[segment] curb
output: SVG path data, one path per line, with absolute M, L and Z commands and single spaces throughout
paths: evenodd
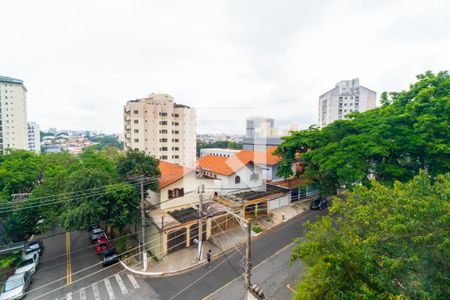
M 179 275 L 195 270 L 201 267 L 205 262 L 205 260 L 193 265 L 180 269 L 174 271 L 162 272 L 153 272 L 139 271 L 132 268 L 128 266 L 121 260 L 120 261 L 121 265 L 127 270 L 132 273 L 143 276 L 151 278 L 159 278 L 168 277 L 172 276 Z M 306 216 L 310 215 L 314 212 L 306 209 L 305 211 L 285 221 L 273 226 L 269 229 L 265 230 L 256 236 L 252 237 L 252 240 L 257 240 L 266 234 L 279 229 L 283 225 L 294 221 L 298 217 Z M 217 254 L 212 256 L 215 259 L 219 258 L 231 252 L 236 248 L 240 248 L 244 245 L 241 243 L 233 247 L 232 247 Z M 280 249 L 283 249 L 289 245 L 292 243 L 284 246 Z M 264 261 L 274 255 L 274 254 L 264 260 Z

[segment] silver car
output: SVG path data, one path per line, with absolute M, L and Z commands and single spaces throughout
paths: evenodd
M 25 273 L 17 274 L 13 275 L 7 279 L 1 291 L 0 300 L 11 300 L 22 299 L 25 295 L 25 294 L 29 287 L 32 281 L 32 275 L 28 272 L 23 272 Z
M 21 274 L 19 273 L 29 272 L 32 274 L 34 274 L 38 266 L 39 262 L 39 255 L 37 251 L 36 251 L 22 256 L 22 260 L 17 266 L 15 272 L 15 274 Z

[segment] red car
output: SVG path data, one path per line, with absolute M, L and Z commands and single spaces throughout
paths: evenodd
M 106 237 L 101 237 L 103 238 L 98 239 L 95 244 L 94 247 L 97 254 L 101 254 L 104 250 L 109 249 L 112 247 L 109 241 Z

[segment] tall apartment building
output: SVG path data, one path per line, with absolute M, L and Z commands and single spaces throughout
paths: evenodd
M 154 156 L 158 159 L 194 168 L 196 159 L 196 113 L 195 109 L 185 105 L 175 103 L 172 96 L 165 94 L 151 94 L 147 98 L 128 101 L 124 108 L 124 143 L 125 149 L 135 149 L 143 151 Z
M 319 109 L 318 124 L 321 128 L 337 120 L 344 119 L 347 114 L 357 111 L 362 112 L 376 107 L 376 92 L 360 85 L 358 77 L 356 79 L 340 81 L 334 88 L 319 97 Z
M 28 131 L 28 150 L 34 152 L 39 153 L 41 152 L 40 145 L 40 128 L 38 124 L 34 122 L 29 122 L 27 123 Z
M 22 80 L 3 76 L 0 76 L 0 153 L 9 148 L 12 149 L 21 149 L 28 150 L 27 119 L 26 96 L 27 89 L 24 85 Z

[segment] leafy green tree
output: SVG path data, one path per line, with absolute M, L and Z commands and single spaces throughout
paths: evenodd
M 197 140 L 197 157 L 200 157 L 200 149 L 205 148 L 219 148 L 234 149 L 239 150 L 243 149 L 243 144 L 241 143 L 230 141 L 217 141 L 210 143 L 200 142 L 202 141 Z
M 404 182 L 409 180 L 422 169 L 434 176 L 448 171 L 450 167 L 450 121 L 450 77 L 448 72 L 433 73 L 428 72 L 417 77 L 418 81 L 410 86 L 409 90 L 396 93 L 383 93 L 382 98 L 383 106 L 361 113 L 348 114 L 349 119 L 336 121 L 322 129 L 313 126 L 308 129 L 293 133 L 282 142 L 275 152 L 283 157 L 277 174 L 287 177 L 292 176 L 292 164 L 300 156 L 305 165 L 305 171 L 302 176 L 311 180 L 325 194 L 333 194 L 341 185 L 350 188 L 356 184 L 370 184 L 368 178 L 373 177 L 384 183 L 391 184 L 397 180 Z
M 450 293 L 450 216 L 449 212 L 450 202 L 450 173 L 440 175 L 433 181 L 424 171 L 407 183 L 396 182 L 392 188 L 373 181 L 371 188 L 358 185 L 345 201 L 335 197 L 329 215 L 313 223 L 307 223 L 308 230 L 305 239 L 298 241 L 292 252 L 291 262 L 301 260 L 309 266 L 307 273 L 297 286 L 296 299 L 450 299 Z
M 158 179 L 160 175 L 159 167 L 158 169 L 159 161 L 155 157 L 147 155 L 145 152 L 136 150 L 129 150 L 122 156 L 118 158 L 117 166 L 119 177 L 123 180 L 135 179 L 141 177 L 143 177 L 149 180 L 147 186 L 150 190 L 156 191 L 158 187 Z

